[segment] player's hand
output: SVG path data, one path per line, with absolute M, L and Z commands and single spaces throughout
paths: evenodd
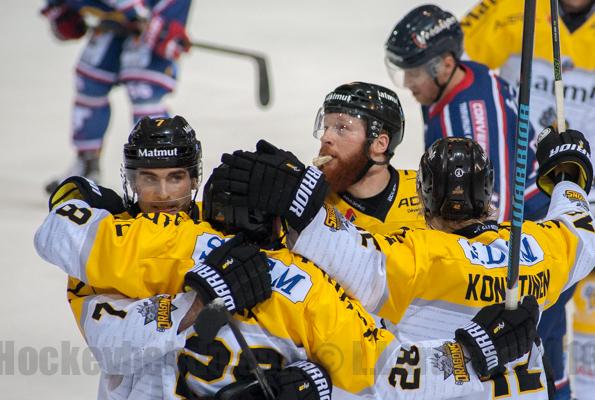
M 150 21 L 143 32 L 142 39 L 161 57 L 171 60 L 177 60 L 183 52 L 187 52 L 190 48 L 190 40 L 183 25 L 179 22 L 175 20 L 168 20 L 160 16 L 154 16 Z
M 204 259 L 203 263 L 198 264 L 185 275 L 185 285 L 196 291 L 204 304 L 209 304 L 215 297 L 221 297 L 224 301 L 227 309 L 231 313 L 251 308 L 270 297 L 272 293 L 272 286 L 267 257 L 256 246 L 245 243 L 243 235 L 240 233 L 214 250 Z
M 569 129 L 559 134 L 551 127 L 547 127 L 539 134 L 536 155 L 539 166 L 537 182 L 539 189 L 547 195 L 551 196 L 554 186 L 562 180 L 572 181 L 582 187 L 588 195 L 592 185 L 593 175 L 593 167 L 590 158 L 590 145 L 581 132 Z
M 60 40 L 73 40 L 78 39 L 84 36 L 87 30 L 87 26 L 83 18 L 79 12 L 69 7 L 66 4 L 56 5 L 49 4 L 41 10 L 41 14 L 48 18 L 54 36 Z
M 456 340 L 465 347 L 470 354 L 473 367 L 479 376 L 488 377 L 503 371 L 505 364 L 521 357 L 529 351 L 536 336 L 536 327 L 539 316 L 538 304 L 533 296 L 525 296 L 519 304 L 517 310 L 506 310 L 503 303 L 491 305 L 481 309 L 468 325 L 455 331 Z
M 275 398 L 281 400 L 317 400 L 331 398 L 332 390 L 332 385 L 330 377 L 323 367 L 315 363 L 308 361 L 298 361 L 279 371 L 273 371 L 269 370 L 265 371 L 265 375 L 275 394 Z M 215 396 L 215 400 L 261 400 L 266 399 L 263 391 L 256 380 L 252 381 L 240 381 L 227 386 L 220 390 Z
M 56 206 L 66 201 L 73 199 L 79 199 L 84 201 L 94 208 L 106 210 L 115 215 L 126 211 L 123 200 L 116 192 L 111 189 L 103 187 L 88 179 L 80 176 L 72 176 L 63 181 L 54 191 L 50 196 L 49 201 L 49 211 L 53 210 Z
M 308 225 L 322 205 L 328 191 L 328 186 L 321 171 L 314 167 L 306 167 L 290 152 L 279 149 L 266 141 L 260 140 L 257 145 L 257 152 L 237 151 L 232 154 L 224 154 L 221 161 L 230 168 L 216 168 L 213 173 L 213 184 L 216 189 L 229 192 L 231 197 L 236 205 L 245 206 L 285 218 L 290 226 L 299 232 Z

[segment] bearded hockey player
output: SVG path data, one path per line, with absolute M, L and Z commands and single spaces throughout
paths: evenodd
M 280 215 L 293 229 L 289 242 L 293 250 L 324 266 L 326 271 L 346 287 L 347 293 L 360 300 L 365 308 L 394 323 L 403 324 L 402 339 L 426 338 L 451 332 L 470 318 L 478 307 L 503 300 L 506 279 L 508 224 L 498 225 L 491 220 L 490 203 L 493 181 L 492 167 L 482 147 L 468 139 L 448 138 L 437 141 L 422 158 L 418 175 L 418 188 L 427 222 L 434 230 L 402 230 L 387 236 L 375 235 L 353 226 L 331 207 L 321 207 L 327 188 L 322 175 L 315 167 L 306 168 L 292 154 L 260 141 L 256 153 L 241 151 L 225 155 L 221 158 L 229 167 L 215 172 L 214 184 L 231 191 L 230 202 L 243 204 Z M 546 221 L 541 223 L 526 222 L 523 227 L 520 285 L 521 295 L 533 294 L 544 308 L 553 304 L 561 292 L 589 273 L 595 260 L 595 235 L 586 199 L 592 176 L 588 144 L 580 132 L 568 131 L 559 135 L 550 129 L 544 132 L 538 150 L 540 189 L 553 197 Z M 548 398 L 548 389 L 540 353 L 537 346 L 531 354 L 508 365 L 508 373 L 485 382 L 483 395 L 470 397 L 491 399 L 493 394 L 531 398 Z
M 380 233 L 388 233 L 402 226 L 417 227 L 425 227 L 425 222 L 420 210 L 419 199 L 416 193 L 416 172 L 412 170 L 397 170 L 389 164 L 403 138 L 405 122 L 401 104 L 396 93 L 382 86 L 363 82 L 352 82 L 338 87 L 326 96 L 322 106 L 318 112 L 313 135 L 320 140 L 319 157 L 332 157 L 329 161 L 320 166 L 331 189 L 326 202 L 337 208 L 348 220 L 373 232 Z
M 494 168 L 494 206 L 498 213 L 497 221 L 510 220 L 510 203 L 513 174 L 510 162 L 514 148 L 517 121 L 516 96 L 509 84 L 497 76 L 484 65 L 473 62 L 460 60 L 463 49 L 463 33 L 458 21 L 451 13 L 433 5 L 423 5 L 412 10 L 397 23 L 386 42 L 385 62 L 390 76 L 396 86 L 409 89 L 421 106 L 424 125 L 424 148 L 428 149 L 437 139 L 450 136 L 471 138 L 480 144 L 492 161 Z M 535 185 L 535 159 L 534 148 L 530 148 L 528 156 L 529 169 L 525 199 L 525 218 L 533 220 L 543 217 L 547 206 L 547 197 L 540 194 Z M 534 133 L 531 129 L 530 140 L 534 141 Z

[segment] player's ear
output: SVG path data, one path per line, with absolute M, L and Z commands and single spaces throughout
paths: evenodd
M 371 156 L 379 155 L 383 155 L 387 151 L 390 140 L 388 134 L 383 131 L 377 138 L 372 141 L 370 148 Z
M 191 190 L 198 190 L 199 188 L 199 183 L 198 178 L 191 178 Z

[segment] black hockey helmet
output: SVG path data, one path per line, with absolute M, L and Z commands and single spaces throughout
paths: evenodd
M 136 123 L 124 145 L 123 156 L 123 163 L 121 172 L 123 181 L 125 202 L 130 205 L 134 202 L 135 189 L 133 183 L 135 171 L 141 168 L 145 169 L 164 168 L 184 168 L 188 170 L 190 177 L 196 179 L 199 186 L 202 176 L 202 149 L 200 141 L 196 137 L 196 132 L 181 115 L 171 118 L 156 118 L 144 117 Z
M 421 197 L 426 218 L 438 216 L 451 220 L 462 220 L 487 216 L 493 191 L 494 174 L 492 164 L 482 147 L 472 139 L 448 137 L 439 139 L 430 146 L 421 158 L 417 179 L 418 193 Z
M 195 167 L 191 172 L 192 178 L 198 178 L 201 171 L 202 148 L 194 130 L 182 116 L 175 116 L 171 118 L 155 118 L 143 117 L 133 128 L 124 147 L 124 167 L 128 169 L 149 168 L 173 168 L 180 167 L 184 168 Z
M 273 231 L 274 216 L 266 214 L 258 210 L 250 209 L 245 206 L 234 205 L 231 200 L 230 193 L 220 190 L 215 190 L 212 180 L 213 174 L 217 174 L 215 170 L 229 168 L 223 164 L 217 167 L 204 186 L 202 208 L 202 220 L 209 222 L 215 228 L 226 234 L 234 234 L 243 232 L 248 239 L 254 243 L 263 244 L 267 243 L 271 238 Z
M 403 69 L 418 67 L 426 63 L 432 59 L 445 53 L 450 52 L 456 60 L 460 59 L 463 49 L 463 33 L 459 23 L 454 15 L 434 5 L 423 5 L 411 11 L 396 24 L 385 45 L 387 62 Z
M 343 113 L 363 119 L 367 125 L 366 135 L 369 141 L 375 140 L 384 129 L 389 135 L 389 143 L 387 151 L 389 158 L 394 154 L 394 150 L 403 138 L 405 121 L 401 103 L 396 93 L 389 89 L 379 85 L 362 82 L 352 82 L 338 87 L 326 96 L 323 105 L 319 111 L 316 120 L 314 131 L 316 138 L 324 128 L 324 114 L 333 113 Z

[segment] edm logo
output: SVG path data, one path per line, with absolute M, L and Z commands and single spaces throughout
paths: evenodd
M 462 238 L 457 241 L 464 252 L 466 257 L 472 264 L 484 266 L 488 268 L 505 267 L 508 263 L 508 247 L 507 242 L 502 239 L 498 239 L 488 245 L 477 242 L 471 242 Z M 544 255 L 543 251 L 535 239 L 530 235 L 523 234 L 521 238 L 520 251 L 520 264 L 528 266 L 534 265 L 540 262 L 544 259 Z
M 272 289 L 286 297 L 294 303 L 303 301 L 312 286 L 311 276 L 296 266 L 292 264 L 288 266 L 276 259 L 268 258 L 272 283 Z M 194 250 L 192 258 L 196 264 L 202 264 L 203 261 L 213 249 L 220 247 L 227 239 L 222 238 L 214 234 L 204 233 L 197 236 Z

